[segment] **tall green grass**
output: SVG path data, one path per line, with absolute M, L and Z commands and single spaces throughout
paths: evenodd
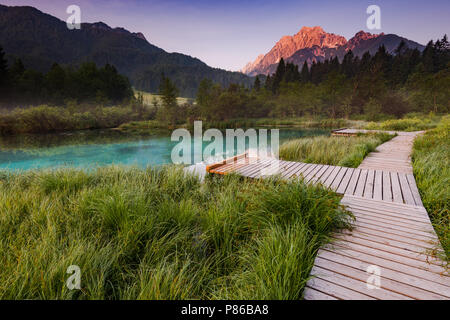
M 450 256 L 450 213 L 449 209 L 450 201 L 450 159 L 450 116 L 446 116 L 442 120 L 438 127 L 425 133 L 423 136 L 416 138 L 414 144 L 412 156 L 414 173 L 423 203 L 429 214 L 434 227 L 439 237 L 446 254 L 447 260 Z
M 382 130 L 405 131 L 417 131 L 430 129 L 436 127 L 440 120 L 440 116 L 436 116 L 432 113 L 428 115 L 413 115 L 413 117 L 409 117 L 402 119 L 392 119 L 381 122 L 371 122 L 366 125 L 364 129 L 375 130 Z
M 302 162 L 343 166 L 348 167 L 358 167 L 366 155 L 374 150 L 380 144 L 389 140 L 394 136 L 384 133 L 363 135 L 351 137 L 342 137 L 338 136 L 324 137 L 323 136 L 297 139 L 286 142 L 280 148 L 279 154 L 281 159 L 292 161 L 302 161 Z
M 185 175 L 180 168 L 143 169 L 124 167 L 107 167 L 88 171 L 67 168 L 50 171 L 4 172 L 0 174 L 0 299 L 208 299 L 212 298 L 300 299 L 317 251 L 326 240 L 332 230 L 347 226 L 348 213 L 339 205 L 340 198 L 332 192 L 318 186 L 306 186 L 300 181 L 263 180 L 259 181 L 245 180 L 235 176 L 209 177 L 201 184 L 196 177 Z M 69 275 L 65 272 L 70 265 L 78 265 L 81 269 L 81 290 L 69 290 L 65 284 Z
M 124 123 L 139 119 L 148 118 L 148 111 L 140 113 L 134 110 L 132 106 L 115 106 L 109 107 L 76 105 L 67 107 L 59 107 L 53 106 L 41 105 L 22 109 L 18 108 L 10 110 L 0 110 L 0 135 L 14 135 L 26 133 L 42 133 L 64 131 L 106 128 L 112 128 Z

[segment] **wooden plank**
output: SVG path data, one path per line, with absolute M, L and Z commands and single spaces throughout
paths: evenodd
M 441 277 L 441 274 L 446 271 L 443 267 L 417 260 L 391 253 L 391 252 L 384 251 L 374 248 L 350 242 L 342 241 L 337 242 L 333 242 L 333 247 L 338 246 L 342 248 L 349 249 L 381 258 L 408 266 L 416 268 L 427 272 L 432 273 Z
M 326 170 L 320 178 L 319 180 L 318 178 L 318 182 L 323 184 L 323 183 L 329 176 L 333 171 L 334 170 L 334 166 L 328 166 L 327 170 Z
M 241 169 L 237 170 L 241 175 L 246 176 L 257 171 L 271 161 L 269 159 L 265 159 L 267 160 L 264 160 L 254 164 L 251 164 Z
M 407 174 L 406 177 L 408 181 L 411 191 L 412 194 L 416 205 L 421 206 L 423 206 L 421 199 L 420 194 L 415 181 L 414 176 L 413 174 Z
M 211 170 L 221 166 L 224 164 L 227 164 L 231 162 L 235 162 L 240 159 L 248 157 L 248 153 L 246 151 L 245 153 L 228 158 L 216 163 L 206 166 L 206 171 L 208 172 Z
M 385 201 L 393 201 L 392 194 L 391 181 L 390 172 L 386 171 L 383 171 L 383 192 L 382 199 Z
M 339 299 L 346 299 L 350 300 L 354 299 L 359 300 L 376 300 L 373 298 L 368 296 L 347 288 L 324 280 L 320 278 L 313 278 L 308 281 L 307 286 L 315 289 L 319 291 L 325 292 L 329 295 L 333 296 Z
M 365 186 L 364 191 L 363 197 L 366 198 L 372 199 L 373 197 L 374 180 L 375 172 L 374 170 L 368 170 L 367 178 Z
M 369 219 L 371 224 L 372 223 L 375 225 L 382 226 L 386 225 L 388 227 L 390 226 L 391 228 L 396 229 L 407 231 L 406 229 L 409 228 L 414 233 L 423 235 L 427 235 L 432 238 L 436 238 L 435 232 L 431 225 L 419 225 L 411 223 L 407 220 L 402 220 L 400 221 L 392 219 L 387 219 L 384 217 L 379 215 L 367 214 L 366 212 L 362 211 L 355 210 L 351 210 L 354 214 L 360 217 L 359 221 L 365 221 L 365 219 Z M 404 229 L 400 229 L 401 226 Z
M 336 176 L 333 182 L 330 187 L 333 190 L 337 190 L 342 181 L 343 178 L 346 173 L 348 168 L 342 167 L 341 168 L 341 169 L 337 175 Z
M 403 214 L 386 210 L 380 210 L 376 208 L 372 208 L 355 204 L 345 204 L 349 211 L 359 212 L 365 214 L 372 215 L 376 215 L 388 219 L 401 219 L 406 220 L 412 223 L 419 223 L 423 225 L 430 225 L 430 220 L 420 216 L 414 215 Z
M 348 194 L 352 195 L 355 193 L 355 189 L 359 180 L 361 169 L 355 169 L 350 180 L 349 184 L 346 189 L 345 194 Z
M 376 229 L 363 227 L 364 226 L 358 226 L 355 230 L 355 231 L 366 234 L 386 239 L 393 240 L 406 243 L 424 247 L 425 248 L 429 250 L 433 250 L 437 247 L 436 246 L 432 241 L 425 240 L 421 240 L 405 237 L 393 233 L 382 231 L 380 231 Z
M 323 165 L 317 173 L 312 177 L 311 176 L 309 180 L 307 180 L 307 182 L 311 182 L 318 181 L 322 176 L 328 168 L 329 166 L 327 165 Z
M 296 163 L 294 166 L 290 167 L 287 171 L 282 174 L 282 177 L 287 178 L 289 178 L 292 174 L 294 172 L 307 165 L 306 163 Z
M 447 295 L 449 288 L 441 284 L 402 272 L 402 270 L 396 270 L 379 264 L 375 264 L 382 268 L 382 277 L 388 279 L 394 280 L 401 283 L 406 284 L 414 288 L 424 290 L 436 294 L 441 297 L 447 297 Z M 372 261 L 366 261 L 345 255 L 338 254 L 333 252 L 320 249 L 317 258 L 323 259 L 351 267 L 362 271 L 366 271 L 367 267 L 374 264 Z
M 225 164 L 214 169 L 212 169 L 208 172 L 220 174 L 225 174 L 233 172 L 238 169 L 249 165 L 249 161 L 248 158 L 246 158 L 244 163 L 234 162 L 235 163 Z
M 440 275 L 436 273 L 425 270 L 387 259 L 363 252 L 358 251 L 347 248 L 341 247 L 334 249 L 329 249 L 326 251 L 335 251 L 336 254 L 353 258 L 370 263 L 372 265 L 376 265 L 384 269 L 384 268 L 394 270 L 415 277 L 430 281 L 435 283 L 444 285 L 448 281 L 447 277 Z
M 241 175 L 246 176 L 248 172 L 251 172 L 263 164 L 262 162 L 260 162 L 253 164 L 249 164 L 236 170 L 236 174 L 237 173 Z
M 366 169 L 362 169 L 356 186 L 354 194 L 355 196 L 362 197 L 364 192 L 364 188 L 366 183 L 367 175 L 368 171 Z
M 344 234 L 336 234 L 333 239 L 337 239 L 340 241 L 353 243 L 372 248 L 387 252 L 401 256 L 436 265 L 442 267 L 442 261 L 434 256 L 410 251 L 409 250 L 392 246 L 375 241 L 359 237 L 356 237 Z
M 379 170 L 378 170 L 376 171 L 375 172 L 375 176 L 374 185 L 373 198 L 376 200 L 383 200 L 383 171 Z
M 318 166 L 317 164 L 311 164 L 303 170 L 300 170 L 297 172 L 295 174 L 296 177 L 300 177 L 304 178 Z
M 269 168 L 272 165 L 277 163 L 279 161 L 277 160 L 273 160 L 268 162 L 262 166 L 257 170 L 249 174 L 248 173 L 248 177 L 253 178 L 257 178 L 261 176 L 262 174 L 262 170 Z
M 284 161 L 288 164 L 284 167 L 283 173 L 282 171 L 282 176 L 287 172 L 288 172 L 294 167 L 298 165 L 300 163 L 294 162 Z
M 323 184 L 328 187 L 330 187 L 332 183 L 335 179 L 342 167 L 335 166 L 333 171 L 330 173 L 329 177 L 325 180 Z
M 378 217 L 387 221 L 404 221 L 410 225 L 417 226 L 421 226 L 427 230 L 432 230 L 432 226 L 431 226 L 429 221 L 419 219 L 419 218 L 415 219 L 411 219 L 408 215 L 401 215 L 396 213 L 386 212 L 380 212 L 379 210 L 356 207 L 351 207 L 347 206 L 347 209 L 353 213 L 371 217 L 371 216 Z
M 428 215 L 424 207 L 420 206 L 391 202 L 382 201 L 371 199 L 367 199 L 355 196 L 347 195 L 343 196 L 343 202 L 348 202 L 352 204 L 355 203 L 360 203 L 361 205 L 365 205 L 372 208 L 375 207 L 390 211 L 401 213 L 407 212 L 408 213 L 412 213 L 419 216 L 423 216 L 428 217 Z
M 403 299 L 407 298 L 412 299 L 427 299 L 440 300 L 447 299 L 444 296 L 415 287 L 395 280 L 385 277 L 383 273 L 384 269 L 380 275 L 380 287 L 382 296 L 377 297 L 381 299 Z M 340 274 L 364 282 L 368 280 L 367 265 L 366 270 L 359 268 L 357 268 L 318 257 L 315 262 L 317 266 Z M 390 296 L 389 292 L 395 294 L 394 296 Z M 386 290 L 389 293 L 382 292 Z M 372 290 L 376 292 L 377 290 Z
M 388 223 L 399 224 L 413 228 L 416 228 L 421 230 L 425 230 L 429 232 L 434 232 L 433 227 L 428 223 L 421 221 L 414 220 L 404 217 L 396 215 L 370 211 L 368 210 L 364 210 L 352 208 L 350 210 L 354 215 L 386 222 Z
M 410 204 L 415 205 L 415 202 L 411 191 L 408 183 L 406 179 L 406 175 L 404 174 L 399 174 L 399 179 L 402 192 L 404 199 L 406 204 Z
M 306 175 L 304 177 L 305 182 L 307 182 L 311 180 L 311 178 L 315 176 L 323 167 L 323 165 L 318 165 Z
M 419 240 L 432 242 L 436 240 L 436 238 L 435 238 L 430 235 L 419 235 L 415 233 L 414 234 L 409 230 L 400 230 L 400 228 L 396 227 L 389 227 L 385 225 L 378 223 L 371 222 L 369 223 L 365 221 L 359 220 L 354 221 L 354 225 L 359 227 L 359 226 L 388 233 L 393 234 L 414 240 Z
M 303 299 L 306 300 L 338 300 L 338 299 L 332 296 L 326 294 L 322 292 L 309 287 L 306 287 L 304 291 Z
M 397 240 L 391 239 L 385 236 L 379 235 L 375 236 L 371 234 L 367 233 L 361 232 L 359 228 L 351 231 L 345 230 L 338 234 L 337 236 L 344 235 L 351 235 L 352 237 L 365 239 L 369 240 L 374 241 L 398 248 L 407 250 L 421 254 L 435 257 L 439 254 L 444 252 L 420 246 L 421 242 L 413 244 Z
M 391 225 L 395 229 L 399 227 L 406 229 L 410 229 L 412 233 L 419 233 L 420 235 L 427 234 L 431 235 L 432 239 L 436 239 L 435 236 L 434 230 L 431 229 L 430 226 L 426 226 L 410 223 L 404 220 L 402 221 L 390 219 L 387 219 L 383 216 L 375 216 L 367 214 L 363 214 L 357 211 L 352 211 L 353 215 L 362 222 L 371 223 L 378 226 Z
M 286 178 L 294 178 L 298 176 L 301 172 L 305 172 L 304 171 L 309 169 L 313 165 L 305 163 L 307 164 L 303 165 L 304 166 L 299 166 L 290 172 L 289 175 L 286 176 Z
M 345 287 L 356 292 L 363 294 L 376 299 L 386 299 L 390 300 L 395 299 L 410 300 L 411 298 L 399 294 L 382 288 L 376 289 L 369 289 L 365 280 L 361 280 L 346 276 L 328 269 L 323 268 L 319 266 L 315 265 L 311 271 L 311 275 L 316 276 L 316 277 Z M 367 280 L 368 274 L 365 275 Z
M 348 185 L 352 176 L 355 171 L 355 169 L 353 168 L 348 168 L 337 190 L 336 191 L 337 193 L 344 194 L 346 191 Z

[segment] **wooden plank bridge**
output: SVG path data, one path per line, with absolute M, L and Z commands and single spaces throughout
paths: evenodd
M 250 157 L 248 154 L 240 155 L 206 167 L 206 171 L 213 174 L 226 174 L 233 173 L 252 178 L 262 178 L 277 174 L 286 179 L 303 178 L 306 183 L 319 183 L 343 195 L 341 202 L 356 217 L 352 230 L 344 230 L 332 235 L 333 241 L 319 250 L 311 273 L 312 277 L 308 282 L 304 294 L 304 299 L 450 299 L 450 280 L 447 263 L 440 259 L 443 251 L 420 197 L 412 171 L 410 155 L 413 141 L 419 132 L 409 133 L 396 132 L 397 136 L 380 146 L 365 158 L 358 168 L 354 168 L 278 160 L 269 158 L 263 159 Z M 379 287 L 367 282 L 372 272 L 379 272 Z M 334 132 L 338 135 L 352 135 L 361 131 L 354 129 L 345 129 Z

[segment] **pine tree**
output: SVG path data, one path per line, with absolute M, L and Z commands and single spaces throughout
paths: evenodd
M 426 72 L 430 72 L 430 73 L 435 71 L 435 62 L 436 58 L 435 47 L 434 42 L 431 40 L 427 45 L 423 51 L 422 54 L 422 59 L 425 69 Z
M 19 57 L 17 60 L 16 58 L 10 69 L 10 73 L 13 79 L 14 78 L 22 76 L 25 71 L 25 68 L 21 59 Z
M 169 123 L 174 124 L 177 122 L 178 118 L 177 110 L 178 105 L 177 102 L 178 90 L 169 78 L 162 74 L 160 83 L 159 88 L 159 94 L 163 97 L 161 97 L 163 109 L 160 110 L 159 117 L 162 120 L 168 121 Z
M 271 74 L 267 75 L 265 82 L 265 89 L 267 90 L 271 90 L 272 88 L 272 77 L 269 75 Z
M 274 93 L 278 92 L 279 87 L 284 78 L 286 70 L 286 66 L 283 58 L 281 58 L 276 71 L 274 75 L 273 74 L 272 86 L 272 90 Z
M 8 71 L 7 62 L 5 58 L 5 52 L 4 52 L 2 47 L 0 45 L 0 87 L 2 87 L 6 86 L 8 79 Z
M 310 80 L 310 76 L 309 69 L 306 59 L 301 70 L 300 78 L 302 82 L 308 82 Z
M 259 77 L 260 76 L 256 76 L 253 88 L 255 89 L 253 90 L 259 91 L 261 87 L 261 83 Z
M 353 77 L 355 74 L 355 59 L 352 50 L 349 50 L 345 55 L 342 62 L 341 67 L 342 72 L 349 78 Z

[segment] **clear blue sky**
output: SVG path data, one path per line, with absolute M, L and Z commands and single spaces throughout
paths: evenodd
M 102 21 L 113 27 L 121 26 L 133 32 L 142 32 L 149 42 L 170 52 L 179 52 L 199 58 L 209 65 L 229 70 L 238 70 L 261 53 L 266 53 L 282 36 L 295 34 L 303 26 L 321 25 L 325 31 L 343 35 L 348 39 L 360 30 L 371 31 L 366 29 L 366 8 L 373 3 L 381 7 L 381 30 L 376 32 L 394 33 L 423 44 L 429 40 L 440 38 L 446 33 L 450 35 L 450 0 L 424 0 L 348 1 L 336 1 L 323 0 L 308 1 L 298 0 L 292 1 L 260 0 L 262 1 L 240 0 L 215 1 L 211 0 L 66 0 L 0 0 L 1 5 L 30 5 L 63 20 L 67 20 L 66 7 L 71 4 L 80 5 L 82 12 L 82 22 L 93 22 Z

